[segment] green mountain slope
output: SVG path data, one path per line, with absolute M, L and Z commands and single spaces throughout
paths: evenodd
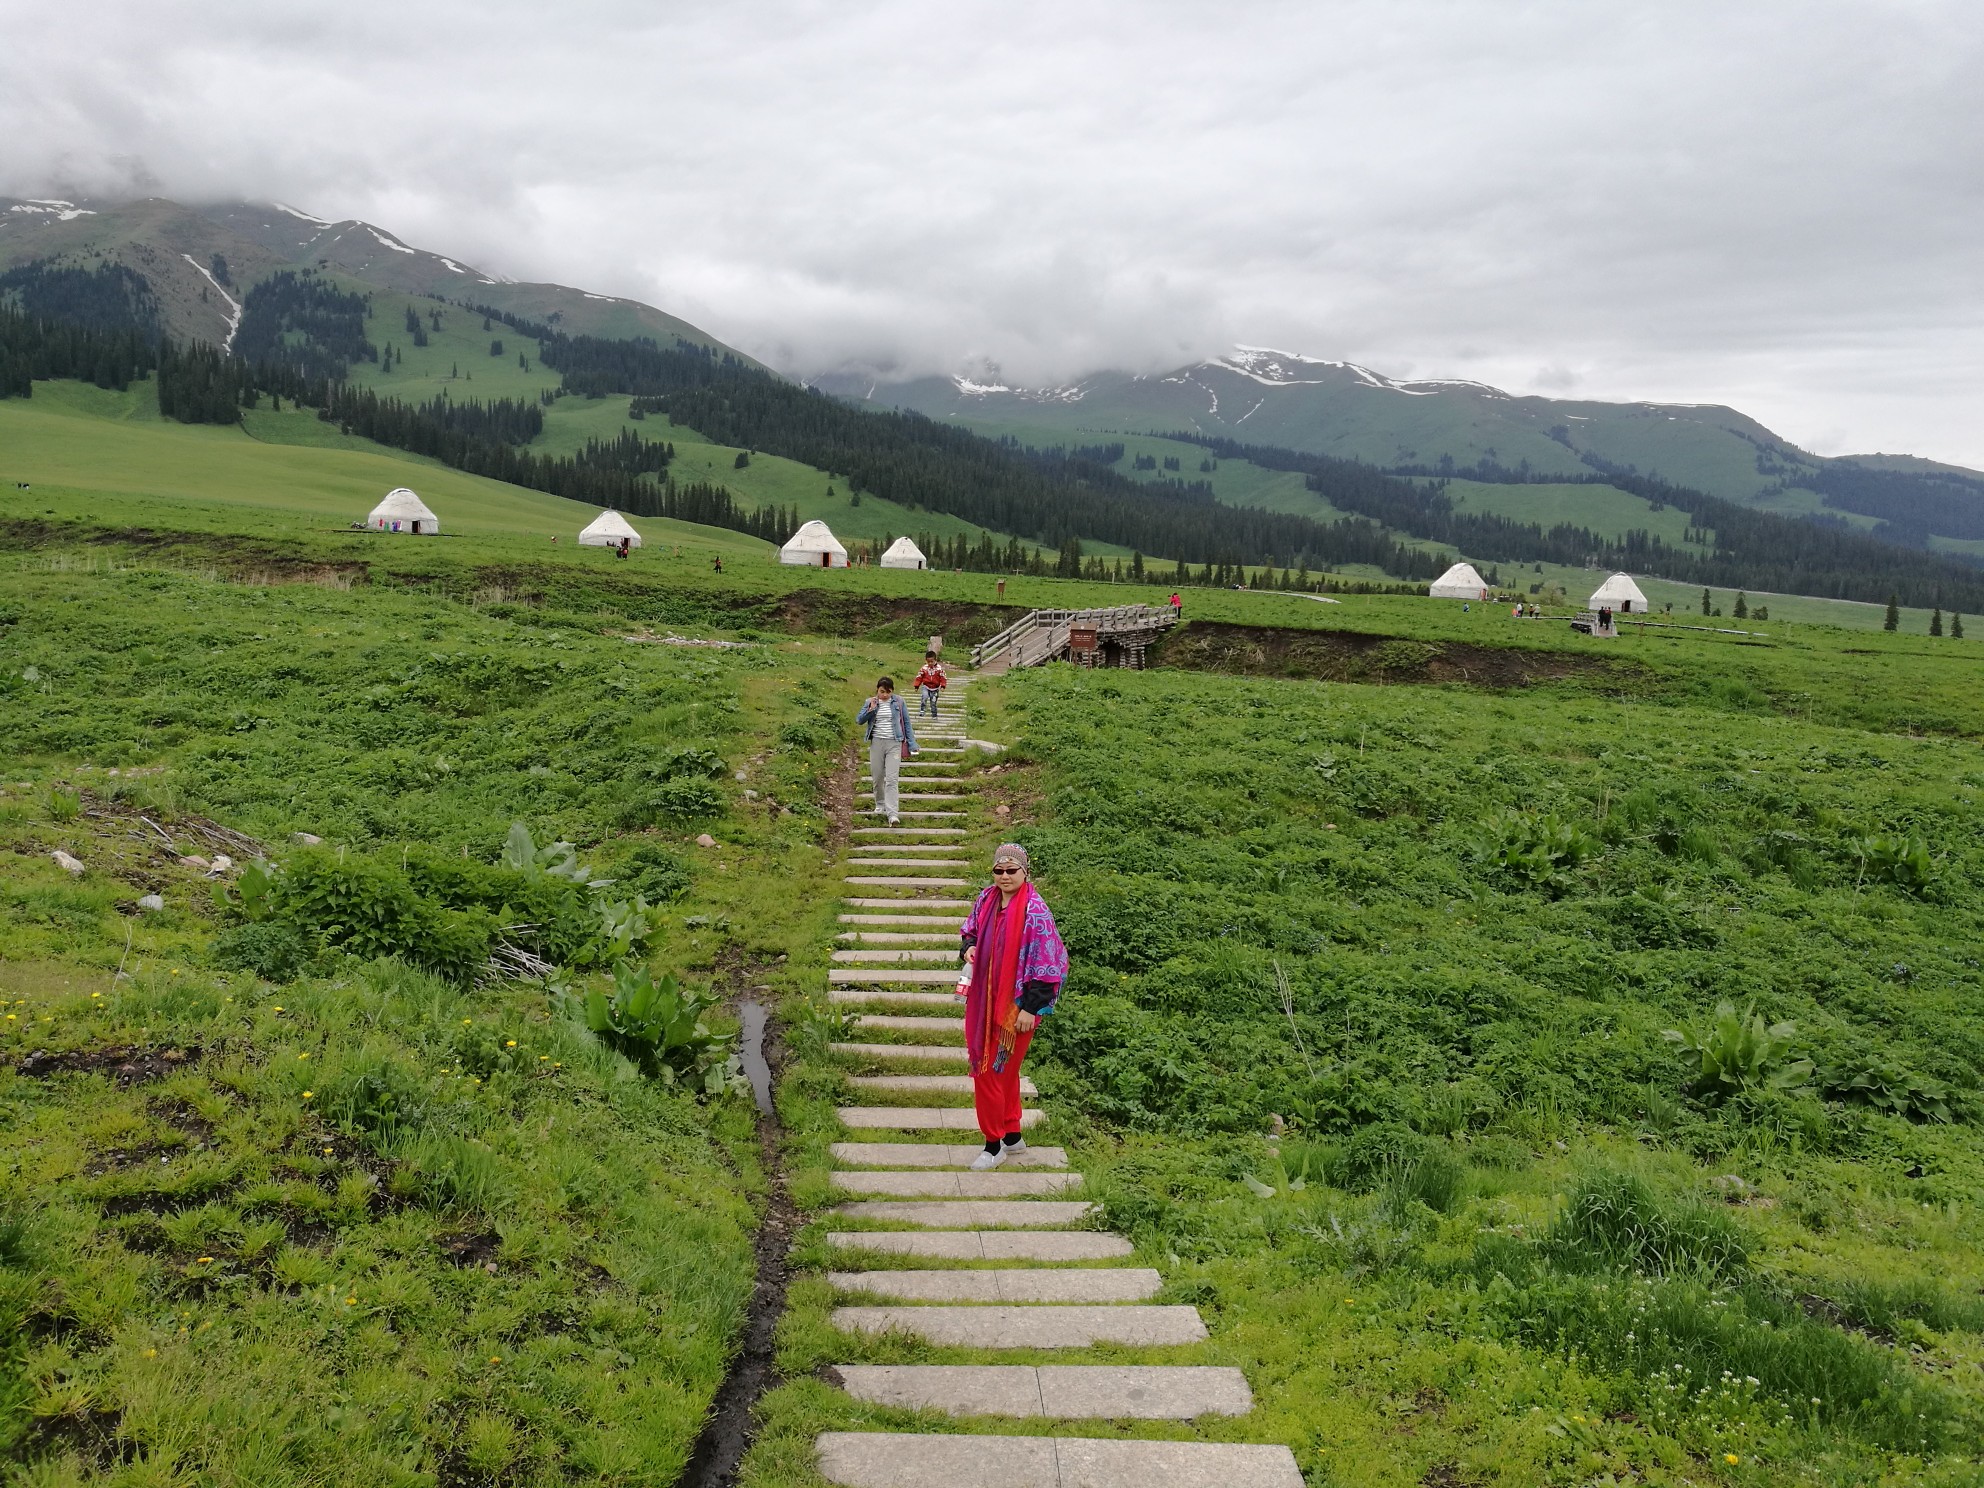
M 1613 403 L 1513 395 L 1471 380 L 1397 380 L 1354 364 L 1242 346 L 1227 356 L 1150 377 L 1104 372 L 1056 389 L 1010 387 L 994 375 L 876 383 L 830 378 L 822 386 L 870 406 L 907 408 L 994 434 L 1011 434 L 1038 444 L 1179 431 L 1353 460 L 1388 470 L 1498 469 L 1514 476 L 1584 477 L 1613 472 L 1650 477 L 1788 515 L 1823 514 L 1853 526 L 1876 527 L 1868 513 L 1822 495 L 1828 472 L 1848 465 L 1915 477 L 1984 482 L 1979 473 L 1906 456 L 1820 457 L 1800 449 L 1735 408 L 1706 404 Z M 1918 530 L 1959 538 L 1946 512 L 1927 510 L 1899 525 L 1894 539 L 1911 546 L 1947 546 L 1923 541 Z M 1534 499 L 1483 493 L 1481 508 L 1521 518 Z M 1597 528 L 1612 497 L 1597 494 L 1593 513 L 1564 517 Z M 1984 513 L 1984 483 L 1975 492 L 1977 512 Z
M 474 301 L 557 326 L 571 333 L 623 338 L 651 336 L 667 346 L 679 339 L 757 364 L 690 323 L 640 302 L 555 284 L 514 282 L 443 255 L 413 247 L 384 229 L 356 220 L 330 222 L 289 206 L 272 203 L 225 203 L 196 208 L 161 199 L 132 202 L 0 200 L 0 271 L 45 259 L 88 266 L 103 262 L 120 263 L 146 276 L 160 300 L 166 330 L 182 337 L 225 344 L 242 293 L 251 284 L 283 268 L 328 270 L 362 291 Z M 224 287 L 212 278 L 214 255 L 224 258 L 230 282 Z

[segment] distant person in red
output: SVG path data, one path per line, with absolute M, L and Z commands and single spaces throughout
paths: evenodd
M 1168 603 L 1174 609 L 1174 618 L 1182 619 L 1182 599 L 1181 594 L 1175 591 L 1170 595 Z
M 934 718 L 939 714 L 938 702 L 941 692 L 947 685 L 947 677 L 935 651 L 926 651 L 923 666 L 914 679 L 914 685 L 919 693 L 919 718 L 926 712 Z
M 723 572 L 722 557 L 718 556 L 713 559 L 713 571 L 719 573 Z

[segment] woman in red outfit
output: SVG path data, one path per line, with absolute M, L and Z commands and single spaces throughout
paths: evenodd
M 994 850 L 993 884 L 981 892 L 961 929 L 965 967 L 967 1053 L 973 1077 L 976 1114 L 986 1149 L 971 1163 L 974 1170 L 989 1170 L 1024 1148 L 1019 1074 L 1038 1020 L 1052 1011 L 1067 973 L 1067 957 L 1048 907 L 1029 880 L 1030 860 L 1024 847 L 1008 843 Z

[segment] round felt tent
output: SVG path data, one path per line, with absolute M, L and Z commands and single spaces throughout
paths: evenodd
M 1588 608 L 1595 610 L 1606 608 L 1618 614 L 1646 614 L 1649 607 L 1646 597 L 1631 577 L 1623 573 L 1614 573 L 1590 597 Z
M 439 534 L 439 519 L 411 489 L 402 487 L 390 491 L 368 515 L 367 525 L 376 530 L 424 535 Z
M 1471 564 L 1460 562 L 1451 566 L 1429 586 L 1429 597 L 1450 599 L 1483 600 L 1488 596 L 1488 586 L 1479 573 Z
M 577 538 L 580 545 L 619 548 L 624 540 L 630 548 L 642 547 L 643 538 L 620 513 L 607 509 L 583 529 Z
M 848 567 L 848 553 L 822 520 L 809 520 L 780 549 L 780 562 L 787 565 L 823 567 Z
M 927 559 L 918 546 L 909 537 L 905 536 L 896 540 L 885 552 L 879 561 L 879 566 L 884 568 L 921 570 L 927 568 Z

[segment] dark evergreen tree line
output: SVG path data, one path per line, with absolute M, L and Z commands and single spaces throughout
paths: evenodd
M 91 332 L 131 332 L 153 342 L 161 334 L 162 322 L 157 299 L 146 277 L 120 264 L 103 264 L 87 269 L 44 260 L 29 263 L 0 274 L 0 305 L 30 316 Z
M 361 294 L 341 290 L 308 271 L 281 271 L 257 283 L 244 297 L 241 320 L 232 343 L 233 354 L 248 364 L 288 367 L 309 378 L 340 379 L 355 361 L 378 362 L 379 350 L 364 337 L 369 300 Z

